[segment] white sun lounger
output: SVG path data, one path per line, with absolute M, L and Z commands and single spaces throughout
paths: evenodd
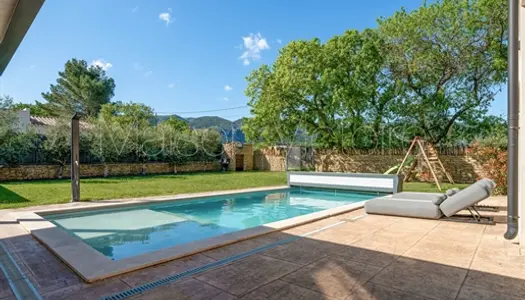
M 423 218 L 434 219 L 438 219 L 442 218 L 446 220 L 463 221 L 481 223 L 493 223 L 492 218 L 484 217 L 481 216 L 475 206 L 479 202 L 488 198 L 496 185 L 491 179 L 482 179 L 468 187 L 455 193 L 451 191 L 449 195 L 436 193 L 420 193 L 404 192 L 386 196 L 367 201 L 365 204 L 365 212 L 372 214 L 379 214 Z M 471 215 L 455 215 L 462 210 L 468 210 Z

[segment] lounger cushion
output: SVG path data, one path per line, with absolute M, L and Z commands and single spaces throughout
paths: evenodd
M 446 196 L 449 197 L 453 196 L 455 194 L 461 190 L 458 188 L 454 188 L 447 190 L 445 193 Z
M 402 192 L 392 195 L 392 198 L 401 199 L 423 200 L 429 200 L 433 202 L 434 204 L 439 205 L 448 197 L 444 194 L 440 193 L 434 193 L 412 192 Z
M 481 201 L 489 197 L 493 188 L 496 186 L 491 180 L 481 180 L 464 189 L 452 196 L 447 198 L 440 206 L 441 211 L 448 217 L 452 216 L 458 212 L 476 204 Z
M 431 200 L 399 199 L 389 197 L 383 197 L 370 200 L 365 203 L 365 211 L 370 214 L 377 214 L 401 216 L 434 219 L 439 219 L 442 215 L 442 214 L 438 206 L 434 204 Z

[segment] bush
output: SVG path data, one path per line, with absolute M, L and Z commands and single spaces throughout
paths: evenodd
M 496 195 L 505 195 L 507 191 L 507 152 L 503 145 L 500 142 L 493 144 L 487 141 L 477 141 L 472 143 L 470 151 L 472 156 L 480 162 L 486 176 L 492 179 L 497 185 L 493 193 Z
M 37 142 L 38 140 L 38 136 L 32 132 L 17 132 L 14 130 L 0 130 L 0 164 L 15 165 L 23 163 L 26 156 L 36 149 Z

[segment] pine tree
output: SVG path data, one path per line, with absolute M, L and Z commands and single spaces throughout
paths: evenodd
M 46 104 L 37 101 L 37 105 L 53 116 L 70 115 L 76 112 L 89 116 L 96 116 L 100 110 L 102 105 L 109 102 L 114 95 L 115 84 L 113 79 L 107 76 L 105 71 L 100 66 L 89 66 L 85 60 L 72 59 L 66 62 L 64 71 L 59 73 L 59 77 L 56 84 L 50 84 L 50 92 L 42 93 L 42 97 L 46 100 Z

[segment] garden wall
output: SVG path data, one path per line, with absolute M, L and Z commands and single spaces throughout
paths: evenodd
M 146 163 L 142 164 L 126 163 L 104 164 L 81 164 L 80 169 L 80 177 L 98 177 L 135 175 L 156 174 L 164 174 L 180 172 L 188 172 L 215 171 L 220 170 L 220 165 L 216 162 L 192 162 L 185 164 L 175 165 L 168 163 Z M 32 180 L 45 179 L 70 178 L 70 165 L 62 167 L 55 165 L 22 165 L 15 167 L 0 167 L 0 181 Z
M 317 172 L 340 172 L 363 173 L 383 173 L 395 165 L 401 163 L 404 156 L 403 150 L 396 154 L 343 154 L 332 151 L 316 151 L 313 157 L 313 166 Z M 473 183 L 479 178 L 487 176 L 480 164 L 472 157 L 466 153 L 460 153 L 452 155 L 445 155 L 441 154 L 439 157 L 448 172 L 456 183 Z M 254 157 L 254 166 L 256 170 L 271 171 L 284 171 L 286 167 L 285 159 L 286 155 L 284 150 L 272 148 L 256 150 Z M 419 178 L 414 178 L 411 180 L 424 181 L 434 181 L 426 167 L 420 170 L 425 174 Z M 438 177 L 443 183 L 448 181 L 441 171 L 435 168 Z

